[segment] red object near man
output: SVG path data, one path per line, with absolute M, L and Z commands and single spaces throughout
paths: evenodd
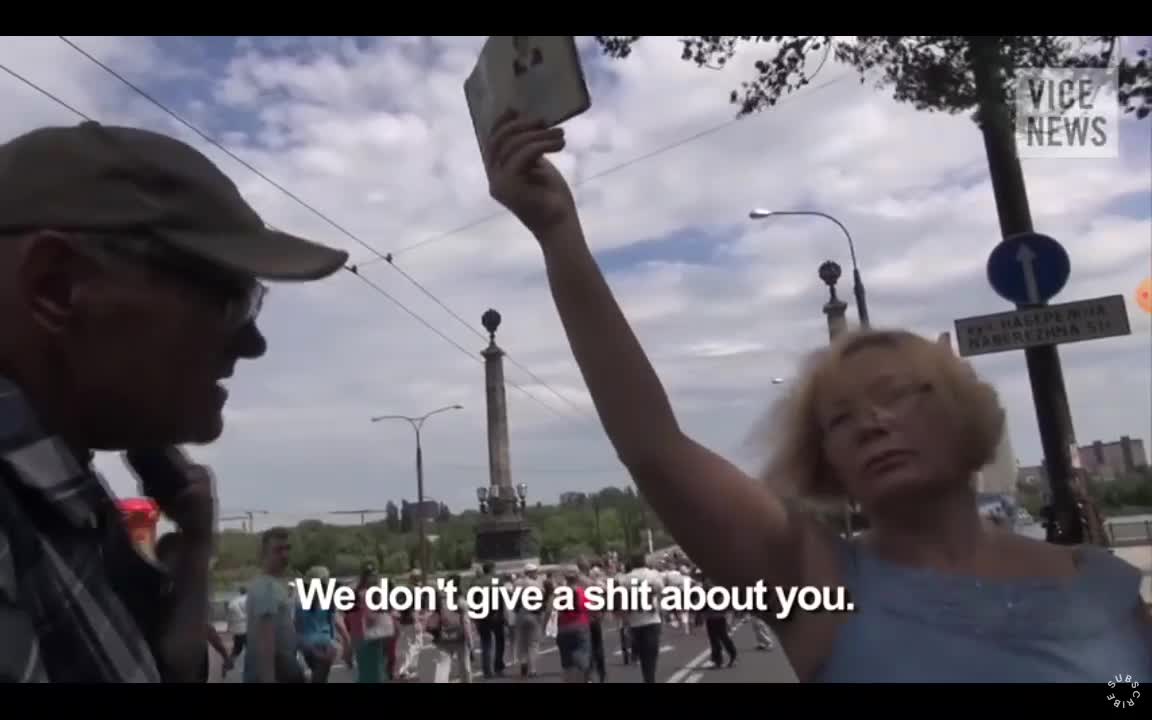
M 125 498 L 118 501 L 118 506 L 133 542 L 141 553 L 150 558 L 154 558 L 154 549 L 156 540 L 157 528 L 160 517 L 160 511 L 156 503 L 148 498 Z

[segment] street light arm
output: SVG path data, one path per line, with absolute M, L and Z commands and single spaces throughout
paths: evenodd
M 450 410 L 463 410 L 462 405 L 454 404 L 441 407 L 428 412 L 421 416 L 416 417 L 401 415 L 384 415 L 371 418 L 373 423 L 384 420 L 403 420 L 409 423 L 414 431 L 416 443 L 416 473 L 417 477 L 418 529 L 420 552 L 420 567 L 424 573 L 429 573 L 431 569 L 428 538 L 426 532 L 424 506 L 425 501 L 424 490 L 423 467 L 421 436 L 422 425 L 428 418 L 436 414 Z
M 853 239 L 845 225 L 835 217 L 827 213 L 816 210 L 796 210 L 778 211 L 762 209 L 754 209 L 748 214 L 751 219 L 764 219 L 776 215 L 788 215 L 792 216 L 803 215 L 817 216 L 829 220 L 838 226 L 845 236 L 848 244 L 853 272 L 853 289 L 857 304 L 857 310 L 860 317 L 861 324 L 865 329 L 871 326 L 867 306 L 866 295 L 860 273 Z
M 846 237 L 848 243 L 852 265 L 854 269 L 858 268 L 857 258 L 852 237 L 850 233 L 843 223 L 833 216 L 827 213 L 816 210 L 764 211 L 766 210 L 754 210 L 750 213 L 750 217 L 754 219 L 761 219 L 775 215 L 788 216 L 808 215 L 822 217 L 832 222 L 838 226 Z
M 850 233 L 843 223 L 833 216 L 823 212 L 817 211 L 812 211 L 812 214 L 828 219 L 837 225 L 845 235 L 848 243 L 852 265 L 854 270 L 858 270 L 858 265 L 857 258 L 852 237 Z
M 419 419 L 410 416 L 398 415 L 384 415 L 371 418 L 371 422 L 377 422 L 385 420 L 403 420 L 411 423 L 416 421 Z
M 429 418 L 434 415 L 451 410 L 460 410 L 464 408 L 458 404 L 454 404 L 435 409 L 426 413 L 415 421 L 421 425 Z
M 439 413 L 451 410 L 463 410 L 462 405 L 454 404 L 435 409 L 420 416 L 392 415 L 383 415 L 370 418 L 372 422 L 377 422 L 385 420 L 403 420 L 413 424 L 421 424 L 430 417 Z

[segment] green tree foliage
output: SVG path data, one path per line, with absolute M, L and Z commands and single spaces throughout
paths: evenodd
M 1092 483 L 1090 487 L 1091 494 L 1103 511 L 1112 514 L 1126 514 L 1134 512 L 1152 512 L 1152 469 L 1143 466 L 1134 472 L 1110 481 L 1100 481 Z
M 1152 512 L 1152 468 L 1142 466 L 1131 473 L 1107 480 L 1096 478 L 1090 479 L 1088 483 L 1089 495 L 1104 515 L 1111 516 Z M 1049 494 L 1043 485 L 1029 485 L 1020 483 L 1017 487 L 1017 495 L 1022 505 L 1033 514 L 1039 514 L 1040 509 L 1049 502 Z
M 614 551 L 625 557 L 647 551 L 647 529 L 652 529 L 654 547 L 664 547 L 674 542 L 658 523 L 657 518 L 633 489 L 606 488 L 596 493 L 565 493 L 558 505 L 537 504 L 527 509 L 526 518 L 535 531 L 535 542 L 542 561 L 547 563 L 571 561 L 581 556 L 597 556 Z M 291 567 L 300 574 L 317 565 L 327 566 L 335 577 L 354 577 L 366 560 L 374 561 L 384 576 L 399 576 L 419 565 L 419 543 L 409 504 L 388 503 L 385 519 L 360 525 L 331 525 L 315 520 L 304 521 L 292 529 Z M 442 504 L 436 520 L 426 523 L 431 545 L 430 554 L 436 570 L 464 570 L 473 566 L 474 530 L 480 516 L 476 509 L 454 514 Z M 221 533 L 215 569 L 217 586 L 222 589 L 233 586 L 256 572 L 260 535 L 231 530 Z
M 1126 111 L 1144 119 L 1152 109 L 1152 72 L 1146 48 L 1139 51 L 1136 59 L 1118 57 L 1119 36 L 856 36 L 851 41 L 825 36 L 691 36 L 681 39 L 682 59 L 703 68 L 722 69 L 745 46 L 764 48 L 765 58 L 755 61 L 755 76 L 730 92 L 730 102 L 739 106 L 739 115 L 747 115 L 775 105 L 781 97 L 808 85 L 830 60 L 853 67 L 859 73 L 861 83 L 873 80 L 878 88 L 889 88 L 895 101 L 911 103 L 919 110 L 957 113 L 976 109 L 977 95 L 973 67 L 973 42 L 993 40 L 999 45 L 1003 62 L 1004 95 L 1011 104 L 1017 70 L 1047 67 L 1078 68 L 1117 67 L 1120 100 Z M 606 56 L 625 59 L 642 36 L 596 36 Z M 807 63 L 815 57 L 817 68 L 808 72 Z

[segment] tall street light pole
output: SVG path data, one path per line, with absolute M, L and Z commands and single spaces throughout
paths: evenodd
M 373 423 L 386 420 L 400 420 L 408 422 L 414 431 L 416 440 L 416 454 L 418 525 L 419 548 L 421 561 L 421 570 L 426 579 L 430 571 L 430 560 L 425 519 L 423 469 L 421 431 L 426 420 L 434 415 L 451 410 L 463 410 L 462 405 L 456 404 L 435 409 L 420 416 L 386 415 L 370 418 Z
M 870 325 L 866 299 L 866 295 L 858 265 L 853 240 L 848 230 L 838 219 L 824 212 L 808 210 L 801 210 L 779 211 L 764 209 L 754 209 L 749 213 L 749 217 L 756 220 L 779 216 L 814 216 L 826 219 L 836 224 L 844 234 L 847 239 L 853 271 L 853 289 L 860 323 L 863 328 L 868 329 Z

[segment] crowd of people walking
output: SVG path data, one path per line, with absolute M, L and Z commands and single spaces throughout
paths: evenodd
M 527 562 L 520 572 L 497 573 L 490 563 L 472 578 L 453 575 L 443 578 L 459 594 L 451 604 L 440 589 L 434 609 L 388 611 L 369 607 L 368 590 L 382 581 L 375 563 L 365 563 L 358 578 L 345 584 L 354 591 L 355 601 L 348 611 L 303 605 L 287 573 L 286 534 L 274 529 L 262 537 L 263 571 L 227 604 L 227 636 L 231 637 L 231 650 L 213 642 L 223 660 L 221 673 L 225 678 L 244 660 L 243 680 L 327 683 L 336 664 L 352 670 L 358 683 L 405 682 L 465 682 L 512 677 L 527 680 L 539 677 L 542 641 L 554 638 L 564 682 L 607 682 L 609 671 L 605 639 L 617 635 L 621 667 L 638 667 L 638 681 L 656 683 L 662 637 L 667 631 L 692 635 L 702 626 L 711 646 L 711 661 L 716 668 L 733 666 L 737 658 L 730 613 L 713 610 L 696 613 L 652 607 L 618 608 L 609 603 L 600 608 L 589 602 L 588 588 L 601 587 L 601 597 L 610 598 L 609 581 L 620 587 L 648 584 L 651 598 L 659 598 L 665 588 L 710 584 L 685 556 L 675 552 L 655 561 L 639 557 L 623 564 L 613 555 L 546 570 Z M 479 585 L 509 589 L 493 598 L 525 597 L 527 588 L 537 588 L 543 604 L 494 602 L 481 613 L 467 606 L 467 588 Z M 770 650 L 774 643 L 766 624 L 753 617 L 758 649 Z M 250 627 L 270 627 L 271 642 L 254 647 Z M 313 567 L 302 581 L 326 583 L 332 578 L 325 567 Z M 562 587 L 571 588 L 571 606 L 552 602 Z M 416 569 L 405 579 L 413 588 L 423 586 L 427 579 Z M 434 653 L 432 663 L 421 663 L 426 650 Z

